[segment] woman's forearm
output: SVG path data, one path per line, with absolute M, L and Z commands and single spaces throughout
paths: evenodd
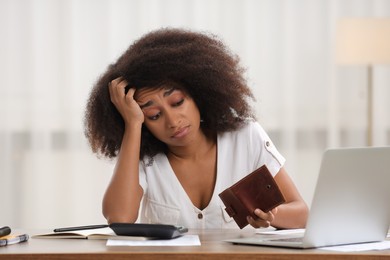
M 275 217 L 274 221 L 272 221 L 271 225 L 277 228 L 304 228 L 306 224 L 308 213 L 308 209 L 304 201 L 294 201 L 278 206 L 277 213 Z

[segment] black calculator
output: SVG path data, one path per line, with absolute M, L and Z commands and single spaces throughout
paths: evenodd
M 181 226 L 170 225 L 164 224 L 154 224 L 132 223 L 112 223 L 108 226 L 115 232 L 116 235 L 121 236 L 139 236 L 151 238 L 162 239 L 170 239 L 175 238 L 181 236 L 187 232 L 188 232 L 188 228 Z

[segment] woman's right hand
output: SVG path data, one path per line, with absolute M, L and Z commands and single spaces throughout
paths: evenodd
M 142 124 L 144 121 L 144 115 L 140 107 L 134 99 L 135 88 L 130 88 L 126 95 L 125 90 L 126 86 L 128 86 L 128 82 L 121 77 L 119 77 L 108 83 L 111 102 L 114 104 L 118 111 L 121 115 L 125 123 L 125 125 L 137 123 L 137 122 Z

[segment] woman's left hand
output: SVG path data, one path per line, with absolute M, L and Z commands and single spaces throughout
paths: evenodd
M 255 219 L 250 216 L 247 217 L 248 223 L 255 228 L 259 228 L 263 227 L 263 228 L 271 226 L 272 221 L 273 221 L 278 210 L 277 207 L 268 212 L 263 212 L 262 210 L 258 209 L 257 208 L 254 212 L 255 214 L 258 218 Z

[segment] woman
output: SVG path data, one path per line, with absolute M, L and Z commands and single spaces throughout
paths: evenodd
M 285 160 L 278 152 L 261 126 L 257 122 L 248 101 L 254 97 L 243 76 L 244 70 L 239 66 L 239 61 L 216 36 L 179 29 L 161 29 L 146 34 L 133 44 L 128 49 L 115 63 L 111 65 L 94 86 L 87 104 L 85 121 L 87 137 L 94 152 L 105 157 L 117 159 L 113 175 L 103 199 L 103 213 L 108 222 L 134 222 L 182 225 L 191 228 L 233 228 L 237 226 L 224 210 L 224 205 L 217 195 L 222 191 L 264 164 L 267 166 L 285 197 L 286 203 L 269 212 L 254 210 L 258 218 L 248 218 L 249 224 L 255 228 L 272 226 L 280 228 L 300 228 L 305 226 L 308 212 L 306 205 L 292 181 L 283 167 Z

